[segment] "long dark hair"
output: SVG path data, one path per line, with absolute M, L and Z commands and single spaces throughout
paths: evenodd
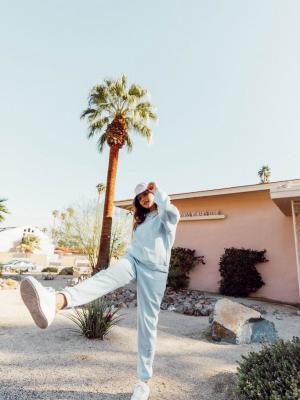
M 133 201 L 134 209 L 134 218 L 135 222 L 134 223 L 133 230 L 134 230 L 145 220 L 146 216 L 150 211 L 146 208 L 141 205 L 137 197 L 139 196 L 136 196 Z M 156 208 L 157 210 L 157 206 L 155 202 Z

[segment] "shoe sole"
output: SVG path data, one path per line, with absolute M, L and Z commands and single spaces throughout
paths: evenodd
M 42 329 L 46 329 L 48 326 L 48 321 L 41 309 L 39 297 L 36 289 L 33 284 L 30 280 L 25 278 L 21 283 L 20 291 L 22 299 L 24 303 L 28 309 L 36 325 Z

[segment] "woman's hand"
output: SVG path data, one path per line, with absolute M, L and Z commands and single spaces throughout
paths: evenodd
M 155 182 L 150 182 L 148 185 L 147 190 L 151 191 L 153 193 L 157 188 L 157 186 Z

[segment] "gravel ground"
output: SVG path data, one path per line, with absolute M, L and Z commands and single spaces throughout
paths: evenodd
M 126 313 L 125 318 L 111 333 L 106 341 L 90 340 L 66 329 L 76 327 L 73 323 L 63 315 L 71 310 L 61 311 L 47 330 L 41 330 L 35 325 L 21 298 L 19 289 L 0 291 L 0 379 L 0 400 L 29 400 L 34 399 L 71 400 L 113 400 L 130 399 L 137 379 L 136 369 L 137 353 L 136 309 L 127 309 L 119 312 Z M 161 310 L 158 328 L 158 338 L 154 363 L 154 374 L 150 384 L 150 398 L 164 400 L 229 400 L 234 398 L 231 393 L 236 377 L 237 360 L 247 353 L 261 348 L 261 344 L 243 345 L 235 345 L 215 343 L 210 340 L 208 317 L 194 317 Z M 265 318 L 274 322 L 280 337 L 284 339 L 290 339 L 294 336 L 299 336 L 300 329 L 300 317 L 296 315 L 297 307 L 261 301 L 254 299 L 231 299 L 246 304 L 257 304 L 266 310 Z M 65 280 L 61 276 L 52 281 L 40 280 L 44 286 L 51 286 L 58 290 Z

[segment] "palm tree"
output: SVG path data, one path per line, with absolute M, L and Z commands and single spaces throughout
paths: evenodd
M 99 206 L 100 202 L 100 198 L 102 193 L 105 192 L 106 186 L 104 184 L 100 183 L 97 186 L 96 184 L 96 188 L 98 191 L 99 196 L 98 200 L 98 204 L 97 207 Z
M 44 233 L 48 232 L 47 231 L 47 228 L 43 228 L 42 231 Z
M 65 213 L 61 213 L 61 230 L 62 228 L 63 222 L 66 220 L 67 216 L 67 214 Z
M 258 176 L 260 177 L 261 181 L 260 183 L 269 183 L 269 179 L 271 174 L 270 169 L 267 165 L 263 165 L 259 171 L 258 172 Z
M 52 214 L 54 217 L 53 234 L 55 231 L 55 220 L 59 213 L 59 211 L 55 210 L 52 212 Z
M 70 229 L 72 225 L 71 222 L 71 220 L 75 212 L 73 208 L 71 207 L 70 206 L 67 210 L 68 214 L 66 224 L 66 236 L 70 235 L 69 234 Z
M 4 198 L 3 198 L 1 199 L 0 200 L 0 222 L 4 221 L 5 219 L 4 214 L 3 216 L 4 212 L 6 214 L 10 214 L 10 213 L 7 209 L 5 205 L 3 204 L 5 200 L 6 201 L 8 200 Z
M 69 207 L 67 210 L 68 214 L 68 217 L 71 218 L 72 218 L 75 212 L 73 208 Z
M 112 221 L 114 195 L 118 161 L 119 150 L 126 144 L 128 153 L 132 151 L 133 147 L 133 143 L 128 132 L 134 132 L 140 134 L 150 142 L 152 141 L 152 132 L 149 126 L 150 121 L 157 119 L 154 107 L 147 99 L 149 92 L 139 85 L 133 83 L 128 90 L 127 87 L 128 77 L 122 74 L 121 78 L 114 80 L 103 79 L 103 83 L 93 87 L 89 95 L 88 104 L 88 108 L 82 112 L 81 118 L 87 117 L 89 125 L 87 138 L 92 138 L 95 133 L 102 133 L 97 142 L 98 152 L 102 152 L 106 142 L 110 148 L 109 163 L 107 177 L 103 219 L 97 267 L 98 270 L 109 267 L 110 240 Z
M 26 235 L 28 236 L 23 237 L 21 242 L 17 247 L 17 249 L 22 251 L 26 253 L 33 253 L 35 249 L 36 250 L 41 250 L 40 245 L 39 247 L 40 242 L 40 238 L 38 236 L 31 234 Z

